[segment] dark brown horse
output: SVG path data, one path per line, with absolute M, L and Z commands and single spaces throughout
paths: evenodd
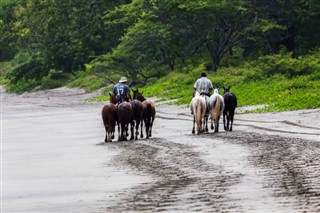
M 235 109 L 237 106 L 237 99 L 236 95 L 230 92 L 230 86 L 227 88 L 223 87 L 224 89 L 224 95 L 223 95 L 225 107 L 223 111 L 223 117 L 224 129 L 227 131 L 232 131 L 233 122 L 234 118 Z M 227 119 L 227 124 L 225 124 L 225 116 Z M 229 123 L 230 121 L 230 125 L 229 127 Z
M 143 111 L 142 109 L 143 115 L 143 119 L 145 124 L 146 132 L 146 137 L 147 139 L 152 136 L 152 131 L 153 123 L 155 118 L 156 110 L 155 105 L 152 101 L 148 100 L 145 99 L 142 93 L 139 92 L 138 89 L 137 90 L 133 90 L 133 99 L 135 99 L 141 101 L 142 103 Z M 143 138 L 143 134 L 141 137 Z
M 131 121 L 132 115 L 132 107 L 130 103 L 128 102 L 123 102 L 117 105 L 118 111 L 118 139 L 119 141 L 126 140 L 127 140 L 128 132 L 128 128 Z
M 112 103 L 108 103 L 103 107 L 102 112 L 102 117 L 104 125 L 106 132 L 105 142 L 112 142 L 112 139 L 114 139 L 115 126 L 116 126 L 118 114 L 117 111 L 117 107 Z
M 131 129 L 131 138 L 129 139 L 133 140 L 135 137 L 136 141 L 138 139 L 139 131 L 139 125 L 141 125 L 140 133 L 140 137 L 143 137 L 143 131 L 142 133 L 143 123 L 143 106 L 141 101 L 137 100 L 133 100 L 130 102 L 132 106 Z M 135 127 L 135 135 L 133 132 Z

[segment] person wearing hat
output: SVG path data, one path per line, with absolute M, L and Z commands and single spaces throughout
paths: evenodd
M 129 100 L 130 96 L 130 91 L 129 87 L 126 82 L 127 82 L 127 78 L 125 77 L 120 77 L 122 78 L 118 81 L 120 82 L 116 84 L 113 89 L 113 92 L 115 96 L 116 102 L 116 104 L 122 102 L 122 97 L 123 97 L 127 100 Z
M 201 75 L 201 77 L 197 79 L 194 85 L 194 95 L 197 90 L 201 95 L 205 95 L 209 97 L 210 97 L 210 94 L 213 89 L 213 86 L 211 80 L 206 77 L 206 72 L 202 72 Z M 191 114 L 193 114 L 193 111 L 191 106 L 190 105 Z

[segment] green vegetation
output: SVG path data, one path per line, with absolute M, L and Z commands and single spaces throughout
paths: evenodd
M 298 58 L 294 60 L 279 60 L 279 57 L 285 58 L 290 57 L 290 53 L 282 56 L 278 55 L 263 57 L 258 60 L 246 63 L 238 67 L 221 68 L 216 74 L 209 73 L 208 77 L 212 80 L 215 88 L 219 88 L 220 94 L 224 93 L 222 87 L 231 85 L 231 91 L 237 95 L 239 102 L 239 106 L 254 105 L 259 105 L 263 104 L 267 107 L 253 111 L 263 112 L 274 111 L 282 111 L 304 109 L 320 108 L 320 60 L 316 59 L 317 53 L 304 58 Z M 174 104 L 189 104 L 192 96 L 194 82 L 200 75 L 200 71 L 196 70 L 190 73 L 172 72 L 154 83 L 138 89 L 147 97 L 156 97 L 162 100 L 175 100 Z M 96 97 L 93 101 L 108 101 L 109 95 Z M 264 74 L 267 73 L 266 69 L 272 69 L 276 74 L 270 76 Z M 301 70 L 305 70 L 303 76 Z M 111 88 L 105 91 L 111 91 Z M 274 63 L 275 59 L 278 63 Z
M 319 107 L 319 92 L 320 24 L 320 4 L 314 0 L 278 0 L 258 1 L 244 0 L 240 1 L 228 0 L 177 1 L 167 0 L 158 1 L 148 0 L 40 0 L 1 0 L 0 5 L 0 84 L 6 84 L 7 91 L 18 93 L 64 86 L 85 88 L 88 92 L 105 87 L 107 92 L 122 75 L 145 86 L 143 90 L 146 96 L 157 96 L 163 99 L 177 99 L 177 104 L 189 103 L 193 84 L 201 71 L 207 71 L 215 86 L 220 88 L 224 85 L 230 85 L 240 100 L 240 105 L 257 104 L 269 104 L 263 111 L 287 110 Z

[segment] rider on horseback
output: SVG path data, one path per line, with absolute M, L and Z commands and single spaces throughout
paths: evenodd
M 210 96 L 210 92 L 213 90 L 213 86 L 211 80 L 206 77 L 206 72 L 202 72 L 201 75 L 202 76 L 198 79 L 197 80 L 194 85 L 194 90 L 199 92 L 201 95 L 205 95 Z
M 114 92 L 116 104 L 122 102 L 122 99 L 126 99 L 124 100 L 129 101 L 130 95 L 130 91 L 129 86 L 125 83 L 127 82 L 127 78 L 125 77 L 120 77 L 122 78 L 118 81 L 120 82 L 116 84 L 113 89 L 113 94 Z
M 206 77 L 206 72 L 202 72 L 200 78 L 198 78 L 194 85 L 194 89 L 193 98 L 196 91 L 197 91 L 201 94 L 199 95 L 204 95 L 210 97 L 210 93 L 213 89 L 213 86 L 211 80 Z M 193 114 L 193 111 L 191 106 L 190 105 L 191 114 Z

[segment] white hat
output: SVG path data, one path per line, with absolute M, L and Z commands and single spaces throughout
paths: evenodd
M 119 81 L 120 83 L 127 82 L 127 78 L 125 77 L 121 77 L 121 79 Z

